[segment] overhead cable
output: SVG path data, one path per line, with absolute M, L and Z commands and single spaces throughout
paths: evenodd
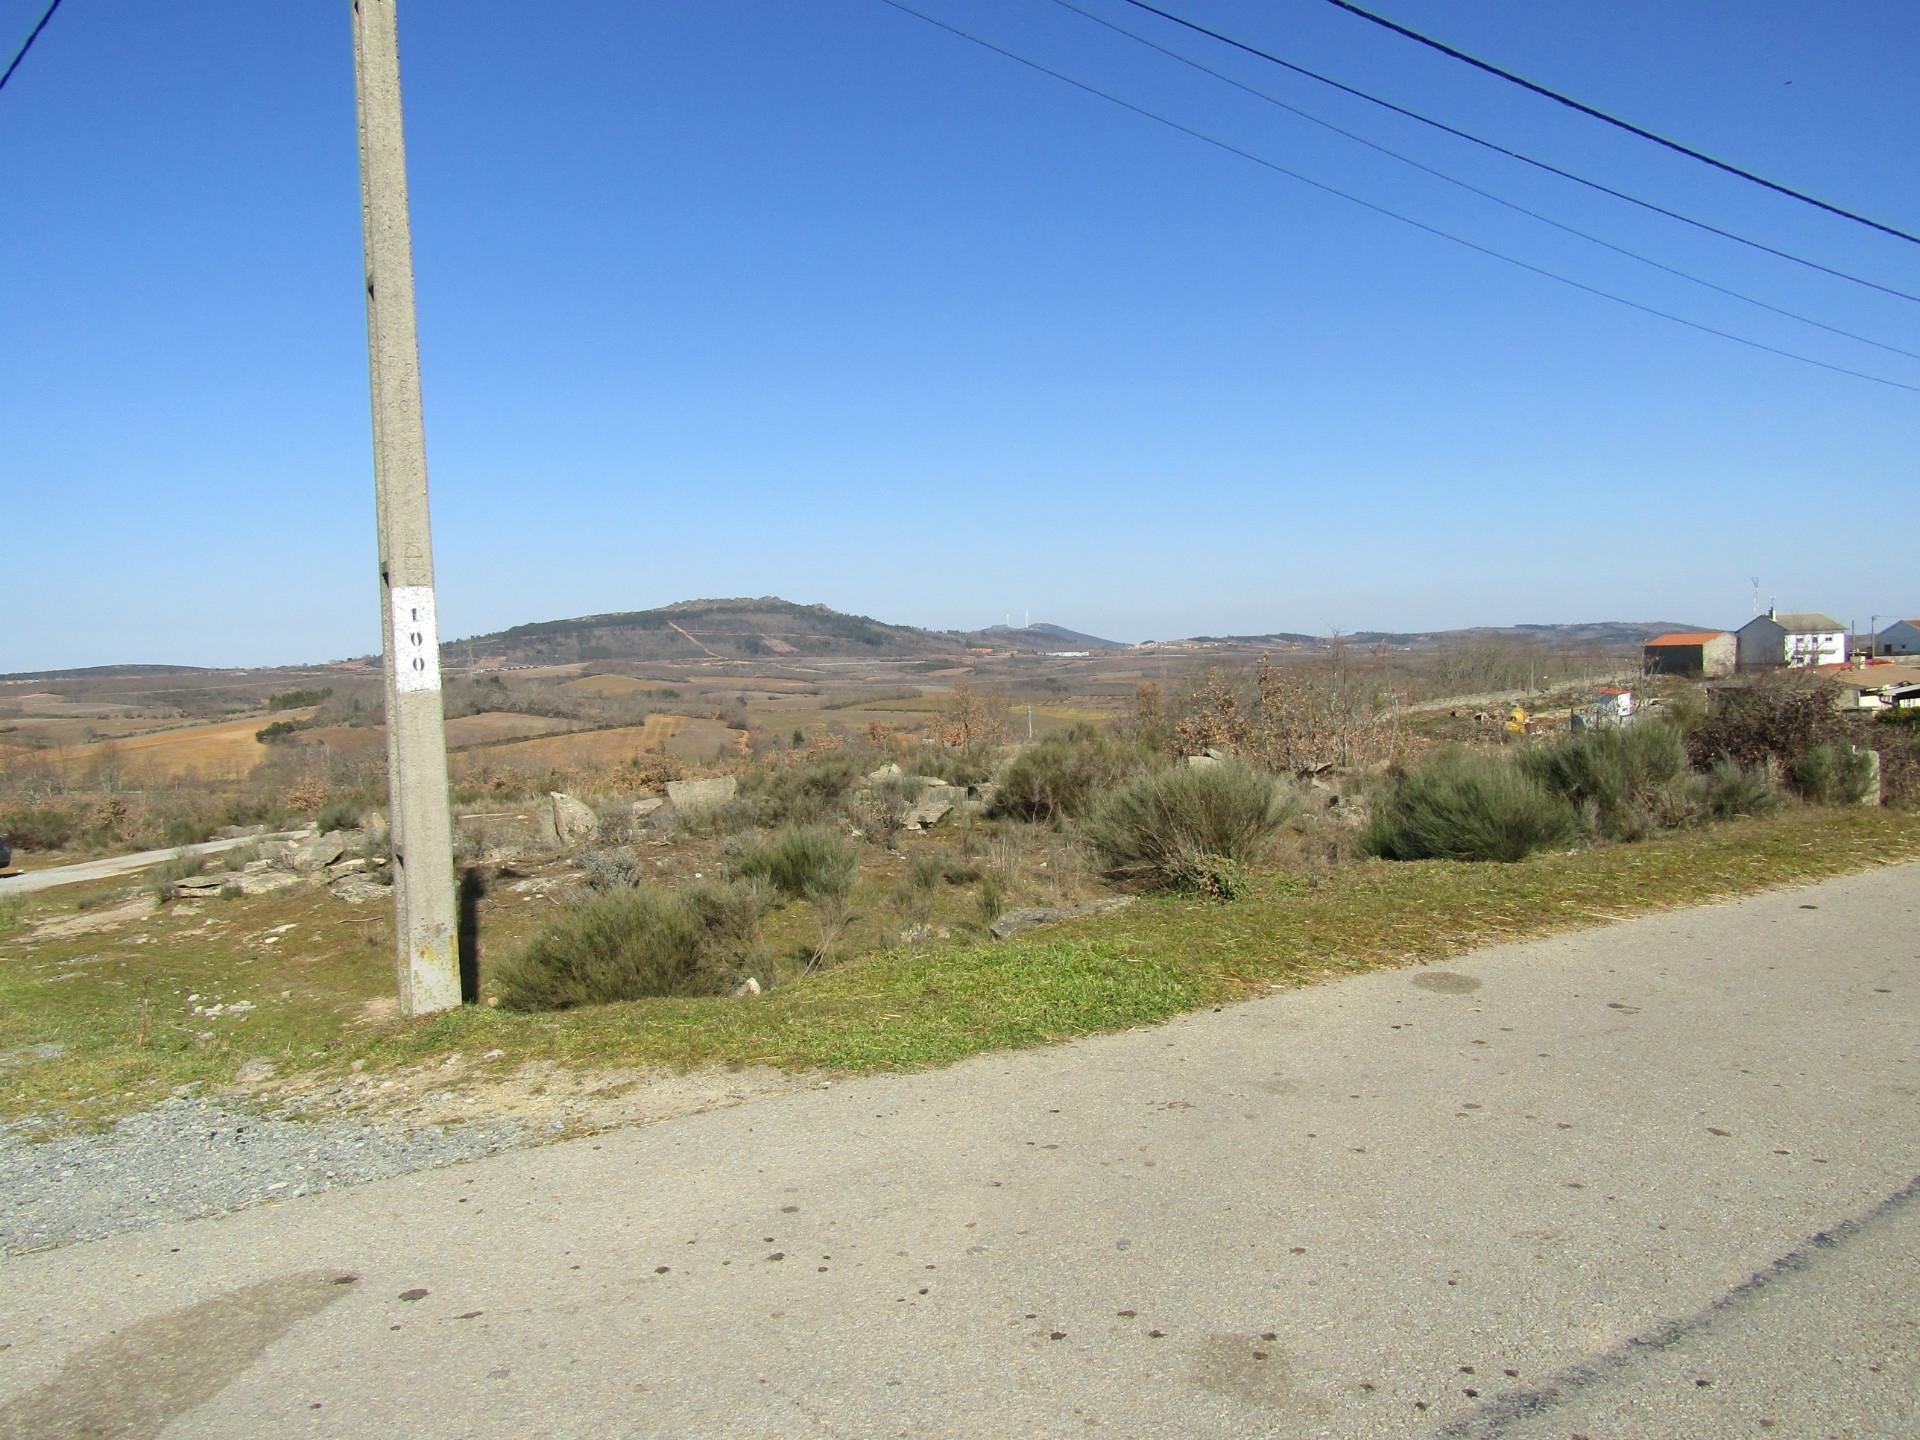
M 62 2 L 62 0 L 52 0 L 48 7 L 9 63 L 4 73 L 0 75 L 0 91 L 4 89 Z
M 1910 243 L 1920 244 L 1920 237 L 1762 176 L 1582 102 L 1361 7 L 1348 0 L 1326 0 L 1339 9 L 1599 121 L 1777 193 Z
M 1724 295 L 1821 330 L 1911 359 L 1920 360 L 1920 352 L 1904 349 L 1807 316 L 1653 258 L 1522 205 L 1324 119 L 1099 16 L 1070 0 L 1053 0 L 1062 8 L 1280 109 L 1420 171 L 1539 222 L 1633 260 Z
M 1920 304 L 1919 295 L 1861 277 L 1733 232 L 1586 177 L 1359 89 L 1143 0 L 1121 0 L 1135 8 L 1321 84 L 1463 140 L 1606 195 L 1764 253 L 1894 297 Z
M 1821 369 L 1920 395 L 1920 386 L 1823 361 L 1679 316 L 1579 281 L 1411 217 L 1318 180 L 1029 59 L 896 0 L 878 0 L 882 4 L 1057 81 L 1223 151 L 1378 214 L 1563 285 L 1700 332 Z

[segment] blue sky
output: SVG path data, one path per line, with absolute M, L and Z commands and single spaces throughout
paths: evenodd
M 975 626 L 1020 612 L 1123 639 L 1275 629 L 1321 631 L 1609 618 L 1741 623 L 1752 589 L 1847 619 L 1920 611 L 1915 568 L 1888 527 L 1914 524 L 1920 396 L 1821 371 L 1634 313 L 1382 219 L 1067 88 L 871 0 L 403 4 L 400 13 L 427 427 L 444 634 L 713 595 L 776 594 L 930 627 Z M 320 661 L 379 646 L 348 5 L 210 1 L 189 7 L 68 0 L 0 100 L 0 590 L 0 670 L 133 661 L 222 664 Z M 1912 158 L 1920 152 L 1920 12 L 1907 4 L 1380 2 L 1393 17 L 1706 150 L 1909 229 L 1920 229 Z M 1540 265 L 1762 342 L 1920 385 L 1920 364 L 1806 328 L 1598 250 L 1374 155 L 1137 47 L 1047 0 L 913 0 L 921 9 L 1246 149 Z M 1539 101 L 1311 0 L 1170 0 L 1169 7 L 1444 119 L 1776 245 L 1920 294 L 1920 249 L 1784 200 Z M 1305 108 L 1562 220 L 1839 326 L 1920 351 L 1920 307 L 1810 273 L 1574 188 L 1174 31 L 1114 0 L 1075 1 Z M 0 52 L 31 28 L 43 0 L 0 0 Z

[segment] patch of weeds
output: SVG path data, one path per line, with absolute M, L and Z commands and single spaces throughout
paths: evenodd
M 201 875 L 206 870 L 206 857 L 181 851 L 148 872 L 147 887 L 162 903 L 178 898 L 178 881 Z
M 856 854 L 836 832 L 817 826 L 789 826 L 748 849 L 736 863 L 742 879 L 762 881 L 786 899 L 843 897 L 850 892 L 858 864 Z

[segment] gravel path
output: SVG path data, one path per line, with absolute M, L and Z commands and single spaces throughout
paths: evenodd
M 295 1121 L 229 1111 L 203 1098 L 174 1098 L 121 1121 L 105 1134 L 65 1136 L 36 1143 L 30 1126 L 0 1127 L 0 1253 L 11 1254 L 93 1240 L 171 1220 L 222 1214 L 266 1201 L 329 1190 L 395 1174 L 447 1165 L 531 1142 L 535 1133 L 522 1123 L 494 1122 L 415 1128 L 354 1121 Z

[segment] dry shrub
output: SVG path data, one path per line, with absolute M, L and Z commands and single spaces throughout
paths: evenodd
M 329 788 L 327 777 L 317 772 L 310 772 L 299 777 L 287 787 L 282 796 L 282 803 L 287 810 L 302 814 L 315 813 L 327 801 Z
M 1263 655 L 1252 678 L 1252 695 L 1243 697 L 1243 685 L 1230 673 L 1216 669 L 1205 677 L 1171 730 L 1176 753 L 1197 754 L 1211 749 L 1232 752 L 1276 773 L 1310 774 L 1333 768 L 1367 767 L 1397 759 L 1405 745 L 1390 697 L 1352 677 L 1338 652 L 1325 665 L 1279 667 Z

